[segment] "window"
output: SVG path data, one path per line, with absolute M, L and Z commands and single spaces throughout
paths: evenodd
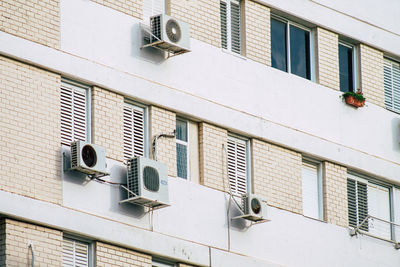
M 384 82 L 385 100 L 385 104 L 387 109 L 400 113 L 400 63 L 384 58 Z
M 165 0 L 147 0 L 143 1 L 143 20 L 147 25 L 150 21 L 150 17 L 156 15 L 162 14 L 165 13 Z
M 221 0 L 220 3 L 221 28 L 221 36 L 222 48 L 226 49 L 235 53 L 241 54 L 241 18 L 240 1 L 236 0 Z
M 177 266 L 173 263 L 167 261 L 155 259 L 153 259 L 152 263 L 152 267 L 174 267 Z
M 87 267 L 91 266 L 91 247 L 89 243 L 77 240 L 66 238 L 63 239 L 62 262 L 62 266 L 67 267 L 71 266 L 72 267 L 78 266 L 83 267 Z
M 147 134 L 146 125 L 146 108 L 141 106 L 135 105 L 128 103 L 124 104 L 123 118 L 124 140 L 123 139 L 124 147 L 124 158 L 128 159 L 135 156 L 146 156 L 146 132 Z
M 347 44 L 340 42 L 339 45 L 339 61 L 340 83 L 340 90 L 343 92 L 355 92 L 357 87 L 358 81 L 357 82 L 356 58 L 357 56 L 356 49 L 353 45 Z
M 394 202 L 394 200 L 398 199 L 400 190 L 388 184 L 363 176 L 350 174 L 347 181 L 348 207 L 348 214 L 349 226 L 356 227 L 360 225 L 360 229 L 376 236 L 390 240 L 395 238 L 394 232 L 399 232 L 399 228 L 394 226 L 390 222 L 400 220 L 400 206 L 398 202 Z M 393 202 L 393 211 L 391 207 L 392 204 Z
M 177 164 L 177 176 L 181 178 L 188 179 L 189 171 L 188 173 L 189 161 L 189 147 L 188 122 L 186 121 L 181 119 L 177 119 L 176 124 L 176 142 Z
M 302 167 L 302 186 L 303 214 L 306 216 L 322 220 L 323 218 L 322 191 L 322 180 L 321 173 L 320 164 L 316 162 L 305 160 L 303 160 Z
M 63 81 L 61 85 L 61 95 L 60 99 L 61 105 L 61 143 L 65 145 L 70 145 L 72 141 L 79 140 L 90 141 L 90 133 L 89 128 L 90 122 L 89 103 L 90 88 L 83 86 L 78 83 Z
M 307 79 L 311 80 L 312 71 L 311 58 L 311 54 L 312 52 L 310 44 L 311 34 L 309 30 L 301 26 L 280 18 L 271 18 L 271 51 L 272 67 L 288 72 Z
M 237 137 L 232 136 L 228 136 L 227 162 L 228 166 L 228 175 L 230 188 L 233 195 L 239 196 L 247 193 L 248 185 L 249 170 L 248 141 Z

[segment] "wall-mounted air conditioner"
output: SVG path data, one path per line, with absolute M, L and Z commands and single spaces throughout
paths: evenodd
M 166 165 L 156 161 L 144 157 L 138 156 L 128 160 L 127 167 L 127 186 L 128 198 L 120 202 L 122 203 L 127 202 L 149 207 L 154 209 L 164 207 L 169 205 L 168 182 L 168 174 Z
M 106 157 L 105 150 L 103 147 L 96 145 L 83 141 L 75 141 L 71 143 L 71 155 L 70 160 L 71 166 L 71 170 L 75 170 L 91 175 L 105 175 L 109 174 L 106 169 Z
M 190 26 L 186 23 L 177 19 L 171 17 L 165 14 L 159 14 L 150 18 L 150 27 L 151 35 L 149 39 L 150 43 L 141 48 L 151 46 L 168 52 L 168 54 L 176 55 L 188 52 L 190 52 Z
M 256 222 L 268 221 L 267 212 L 267 205 L 266 201 L 259 197 L 255 195 L 251 194 L 244 194 L 242 197 L 242 205 L 243 207 L 244 215 L 240 216 L 241 218 Z

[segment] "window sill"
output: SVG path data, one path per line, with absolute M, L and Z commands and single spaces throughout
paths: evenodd
M 240 54 L 235 53 L 227 49 L 221 48 L 222 52 L 229 54 L 236 57 L 240 58 L 244 60 L 246 60 L 248 59 L 244 56 Z

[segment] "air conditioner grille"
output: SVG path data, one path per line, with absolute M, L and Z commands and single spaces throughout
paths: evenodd
M 161 40 L 161 16 L 155 16 L 151 18 L 151 30 L 153 35 L 159 39 L 157 40 Z M 155 39 L 152 35 L 152 42 L 158 41 L 153 39 Z
M 128 172 L 127 183 L 128 189 L 132 192 L 128 192 L 128 198 L 135 197 L 135 195 L 133 194 L 139 195 L 139 181 L 138 164 L 138 160 L 137 158 L 133 158 L 128 161 Z M 134 194 L 130 193 L 133 192 Z
M 170 40 L 175 43 L 179 42 L 181 38 L 181 30 L 179 25 L 176 20 L 170 18 L 166 24 L 166 33 L 169 39 Z
M 157 192 L 159 191 L 160 183 L 159 175 L 157 170 L 154 168 L 149 166 L 145 166 L 143 172 L 143 179 L 145 188 L 150 191 Z
M 78 153 L 77 149 L 78 151 L 77 145 L 78 147 L 78 142 L 75 142 L 71 144 L 71 168 L 76 168 L 78 165 Z

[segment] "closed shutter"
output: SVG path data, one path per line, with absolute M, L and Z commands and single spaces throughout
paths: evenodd
M 89 266 L 89 244 L 87 243 L 75 240 L 69 239 L 64 238 L 63 243 L 63 253 L 62 266 L 65 267 L 85 267 Z
M 222 48 L 227 49 L 227 27 L 227 6 L 226 2 L 222 1 L 220 3 L 220 7 L 221 25 L 221 42 Z
M 79 140 L 87 141 L 87 89 L 76 86 L 66 83 L 62 83 L 61 90 L 61 99 L 60 97 L 61 105 L 61 143 L 65 145 L 70 145 L 72 141 Z
M 143 20 L 145 23 L 149 23 L 150 17 L 154 15 L 164 14 L 165 12 L 165 0 L 144 0 L 143 3 Z
M 313 163 L 309 162 L 303 161 L 302 170 L 302 182 L 303 210 L 303 214 L 310 217 L 315 218 L 320 218 L 319 190 L 318 164 Z
M 352 179 L 348 179 L 347 182 L 348 207 L 348 214 L 349 226 L 356 227 L 361 224 L 368 214 L 368 200 L 367 195 L 368 193 L 367 188 L 367 184 Z M 368 223 L 365 223 L 361 229 L 367 231 L 368 231 Z
M 390 221 L 390 199 L 389 188 L 369 183 L 368 188 L 368 214 L 370 215 L 386 221 Z M 389 223 L 381 221 L 375 219 L 371 219 L 369 225 L 369 232 L 376 235 L 387 239 L 391 239 L 391 227 Z
M 145 154 L 145 108 L 140 107 L 125 103 L 124 108 L 123 120 L 124 136 L 124 158 L 128 159 L 135 156 L 144 156 Z
M 247 193 L 247 146 L 246 148 L 247 141 L 230 136 L 228 138 L 227 162 L 228 166 L 228 174 L 229 182 L 232 193 L 237 196 Z
M 240 3 L 237 1 L 231 1 L 231 47 L 231 51 L 240 54 L 241 52 L 241 27 L 240 23 L 241 19 L 240 12 Z
M 386 59 L 384 61 L 384 82 L 385 100 L 385 104 L 386 108 L 392 110 L 396 112 L 400 112 L 400 64 L 390 60 Z

